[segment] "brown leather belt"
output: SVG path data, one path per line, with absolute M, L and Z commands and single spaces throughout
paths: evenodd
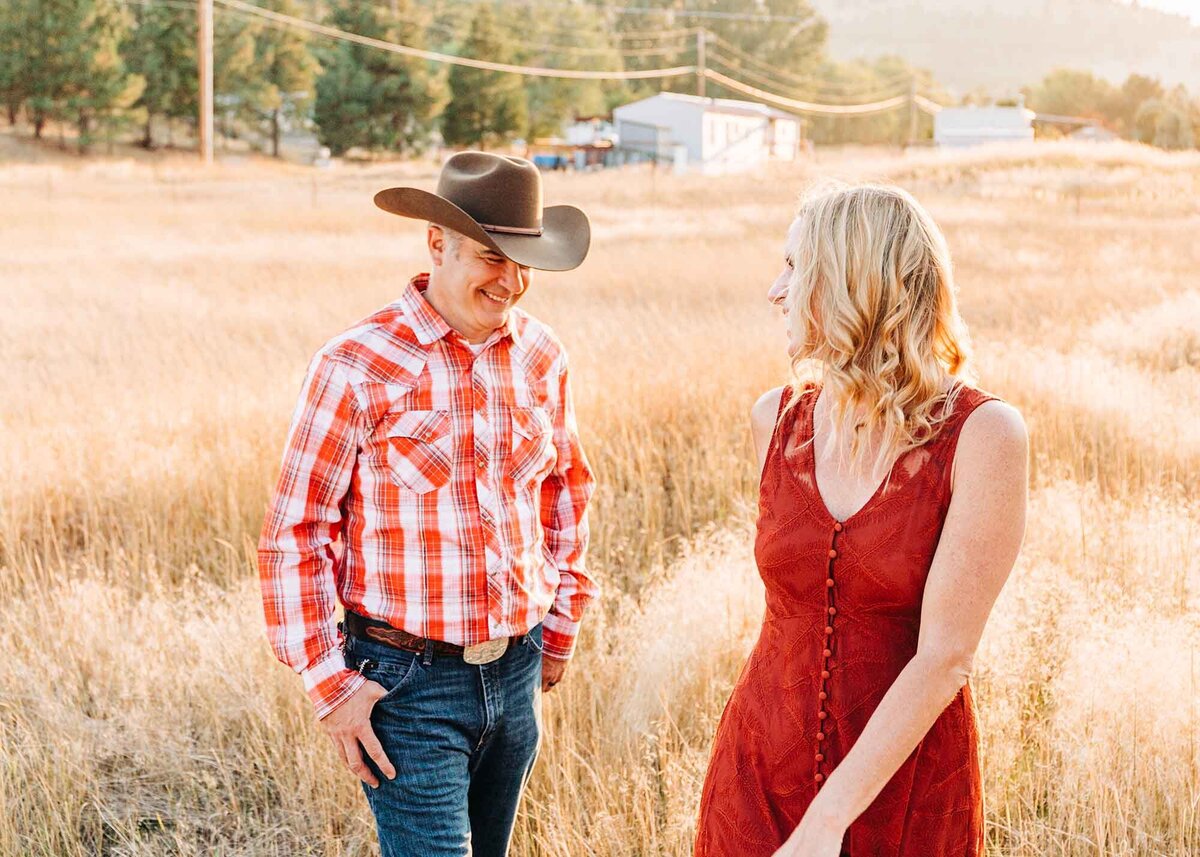
M 431 652 L 461 658 L 470 663 L 487 663 L 503 655 L 512 644 L 523 640 L 524 635 L 489 641 L 479 645 L 466 647 L 448 642 L 419 637 L 403 630 L 395 628 L 384 622 L 363 616 L 352 611 L 345 610 L 344 631 L 353 636 L 378 642 L 402 650 L 417 653 Z

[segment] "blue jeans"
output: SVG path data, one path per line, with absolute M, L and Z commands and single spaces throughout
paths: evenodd
M 540 624 L 496 661 L 476 666 L 450 655 L 409 653 L 367 639 L 349 637 L 345 659 L 349 668 L 356 669 L 365 661 L 363 674 L 389 691 L 374 705 L 371 724 L 396 772 L 395 780 L 386 780 L 369 758 L 365 759 L 381 783 L 377 790 L 363 784 L 376 823 L 383 857 L 502 857 L 506 856 L 520 798 L 533 766 L 540 740 L 542 629 Z

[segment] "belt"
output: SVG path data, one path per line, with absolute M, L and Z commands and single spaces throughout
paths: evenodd
M 470 646 L 463 646 L 447 642 L 420 637 L 391 626 L 385 622 L 363 616 L 347 609 L 343 625 L 345 634 L 378 642 L 402 650 L 417 653 L 430 652 L 458 657 L 471 664 L 483 664 L 492 662 L 502 656 L 512 643 L 522 641 L 525 636 L 498 638 Z

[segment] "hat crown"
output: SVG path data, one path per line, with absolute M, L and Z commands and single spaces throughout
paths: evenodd
M 486 229 L 490 226 L 520 230 L 538 230 L 542 228 L 543 202 L 541 175 L 536 166 L 529 160 L 483 152 L 468 151 L 455 154 L 443 165 L 436 193 L 459 207 Z

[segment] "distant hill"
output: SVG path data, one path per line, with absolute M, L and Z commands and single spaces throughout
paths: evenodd
M 813 0 L 813 5 L 830 23 L 829 51 L 834 59 L 843 60 L 893 53 L 930 70 L 946 86 L 961 92 L 981 85 L 995 92 L 1037 82 L 1051 69 L 1062 66 L 1089 70 L 1119 84 L 1131 71 L 1158 77 L 1166 84 L 1185 83 L 1193 93 L 1200 88 L 1200 29 L 1185 17 L 1111 0 Z

